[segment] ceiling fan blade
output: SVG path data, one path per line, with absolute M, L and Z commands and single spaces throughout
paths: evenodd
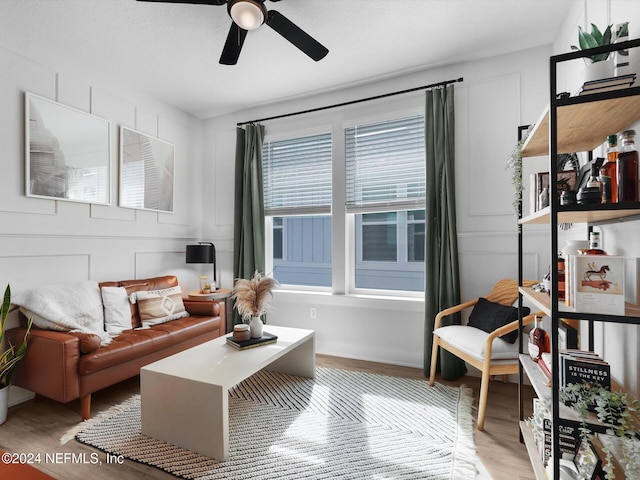
M 267 18 L 266 23 L 278 33 L 314 60 L 318 61 L 323 58 L 329 53 L 328 49 L 314 39 L 279 12 L 270 9 Z
M 149 2 L 168 3 L 173 3 L 192 4 L 215 5 L 225 5 L 227 0 L 136 0 L 139 1 Z
M 235 65 L 237 62 L 244 42 L 247 34 L 247 31 L 238 26 L 235 22 L 232 22 L 219 62 L 220 64 L 229 65 Z

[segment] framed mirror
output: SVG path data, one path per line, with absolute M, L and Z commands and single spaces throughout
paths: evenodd
M 45 98 L 29 93 L 25 93 L 25 118 L 26 196 L 97 204 L 110 204 L 110 121 Z
M 119 205 L 122 207 L 162 212 L 173 213 L 175 146 L 162 140 L 122 126 L 120 133 L 120 178 Z

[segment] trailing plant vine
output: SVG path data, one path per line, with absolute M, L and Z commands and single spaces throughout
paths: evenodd
M 515 214 L 517 215 L 519 211 L 522 199 L 523 186 L 522 179 L 522 148 L 529 132 L 524 132 L 523 138 L 518 141 L 511 153 L 507 162 L 506 169 L 511 169 L 511 180 L 514 190 L 514 199 L 512 204 Z

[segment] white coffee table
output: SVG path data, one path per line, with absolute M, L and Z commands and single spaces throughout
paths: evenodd
M 244 350 L 237 350 L 226 343 L 226 337 L 221 337 L 194 347 L 143 367 L 140 373 L 142 434 L 201 454 L 219 460 L 227 460 L 229 452 L 228 389 L 264 368 L 275 371 L 311 378 L 315 378 L 315 355 L 314 332 L 310 330 L 265 325 L 265 331 L 278 336 L 278 342 Z

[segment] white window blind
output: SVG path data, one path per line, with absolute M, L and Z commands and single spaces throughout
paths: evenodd
M 265 214 L 271 216 L 326 214 L 331 212 L 332 181 L 331 166 L 332 145 L 330 132 L 304 137 L 263 143 L 263 164 L 265 207 Z
M 357 213 L 403 210 L 425 208 L 425 178 L 424 117 L 421 115 L 372 124 L 350 127 L 345 130 L 346 143 L 347 213 Z

